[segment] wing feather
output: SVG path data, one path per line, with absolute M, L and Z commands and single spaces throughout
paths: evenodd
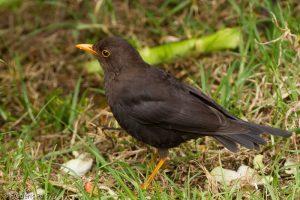
M 209 135 L 220 129 L 230 125 L 227 119 L 222 112 L 219 111 L 191 93 L 188 87 L 164 72 L 156 69 L 150 68 L 151 71 L 146 73 L 147 77 L 135 77 L 136 81 L 140 83 L 141 85 L 127 83 L 123 84 L 127 91 L 126 95 L 122 94 L 122 98 L 119 103 L 125 113 L 126 113 L 142 124 L 154 124 L 163 128 L 176 130 L 177 131 Z M 151 81 L 151 84 L 147 83 L 148 77 Z

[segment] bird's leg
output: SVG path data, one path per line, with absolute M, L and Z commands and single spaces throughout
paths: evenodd
M 158 149 L 158 152 L 160 156 L 160 160 L 159 162 L 152 173 L 151 174 L 145 183 L 141 185 L 141 188 L 144 190 L 148 188 L 155 176 L 158 172 L 159 170 L 165 162 L 167 160 L 168 150 L 166 149 Z
M 148 188 L 150 184 L 154 178 L 155 176 L 158 172 L 162 165 L 165 163 L 166 159 L 167 158 L 164 158 L 160 159 L 160 160 L 158 164 L 155 168 L 154 170 L 149 177 L 145 183 L 144 184 L 143 183 L 141 187 L 143 190 Z

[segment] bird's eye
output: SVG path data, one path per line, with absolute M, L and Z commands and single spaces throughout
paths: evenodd
M 102 56 L 105 57 L 109 57 L 110 56 L 110 52 L 107 50 L 103 50 L 102 52 Z

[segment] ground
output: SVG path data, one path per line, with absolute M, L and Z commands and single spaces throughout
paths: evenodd
M 286 173 L 285 162 L 289 160 L 299 163 L 300 68 L 299 20 L 300 4 L 297 0 L 283 1 L 240 1 L 230 0 L 194 1 L 190 0 L 142 1 L 32 1 L 10 0 L 12 1 L 0 1 L 0 133 L 0 196 L 4 199 L 13 194 L 22 195 L 41 188 L 48 199 L 97 199 L 99 195 L 104 199 L 118 198 L 123 199 L 250 199 L 300 199 L 300 182 L 299 165 L 297 173 Z M 123 131 L 119 127 L 105 101 L 102 75 L 87 72 L 84 63 L 95 58 L 73 47 L 78 43 L 93 43 L 106 36 L 118 35 L 128 40 L 138 48 L 156 46 L 174 39 L 178 40 L 204 36 L 226 27 L 241 27 L 243 37 L 237 49 L 184 57 L 158 66 L 168 70 L 179 79 L 200 88 L 232 113 L 245 120 L 289 130 L 294 135 L 287 139 L 267 136 L 263 136 L 269 143 L 258 150 L 248 150 L 243 148 L 237 153 L 231 153 L 211 138 L 203 138 L 185 143 L 170 151 L 170 159 L 158 175 L 148 191 L 142 191 L 139 186 L 152 171 L 157 160 L 154 149 L 137 141 Z M 272 182 L 256 187 L 248 184 L 241 184 L 237 187 L 229 186 L 215 181 L 209 172 L 219 166 L 228 169 L 236 170 L 243 164 L 253 168 L 253 159 L 259 154 L 263 155 L 264 168 L 259 170 L 260 175 L 274 177 Z M 74 154 L 87 152 L 94 161 L 92 168 L 87 174 L 80 178 L 73 177 L 60 171 L 62 163 L 74 158 Z M 87 182 L 97 185 L 98 190 L 91 194 L 87 193 L 83 187 Z

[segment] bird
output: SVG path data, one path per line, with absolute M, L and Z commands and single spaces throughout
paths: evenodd
M 138 140 L 156 148 L 159 155 L 160 159 L 154 170 L 148 178 L 142 185 L 142 189 L 147 189 L 163 164 L 165 163 L 168 157 L 168 150 L 179 145 L 184 142 L 201 137 L 208 136 L 212 137 L 232 152 L 238 152 L 238 144 L 249 149 L 258 149 L 260 144 L 261 146 L 267 143 L 260 135 L 264 133 L 284 137 L 291 137 L 291 132 L 264 125 L 255 124 L 241 119 L 235 116 L 218 104 L 211 98 L 205 94 L 199 89 L 178 80 L 171 74 L 156 66 L 152 66 L 144 61 L 137 50 L 125 40 L 117 36 L 105 37 L 94 44 L 77 44 L 76 47 L 89 52 L 95 55 L 104 71 L 104 86 L 106 99 L 115 118 L 121 127 L 129 134 Z

